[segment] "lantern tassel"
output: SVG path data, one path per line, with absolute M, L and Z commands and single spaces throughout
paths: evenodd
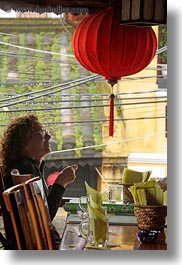
M 109 136 L 113 136 L 114 126 L 114 96 L 115 98 L 114 94 L 111 94 L 110 97 L 110 112 L 109 127 Z

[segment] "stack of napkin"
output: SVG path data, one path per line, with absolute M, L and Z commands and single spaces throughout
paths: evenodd
M 88 198 L 87 204 L 87 208 L 89 217 L 94 218 L 95 218 L 99 217 L 101 220 L 106 221 L 107 219 L 107 211 L 106 213 L 107 208 L 102 206 L 101 203 L 101 195 L 98 191 L 93 188 L 89 186 L 87 182 L 85 182 L 86 189 Z
M 128 168 L 124 168 L 122 176 L 122 184 L 132 184 L 142 182 L 146 182 L 149 178 L 152 172 L 153 171 L 148 171 L 142 172 L 136 171 Z
M 152 180 L 144 182 L 136 183 L 128 188 L 131 193 L 133 197 L 134 203 L 140 205 L 167 205 L 167 190 L 165 191 L 162 189 L 156 180 Z
M 98 244 L 106 241 L 107 240 L 108 232 L 108 223 L 107 208 L 102 206 L 101 203 L 100 197 L 100 193 L 96 190 L 91 187 L 85 182 L 85 184 L 87 192 L 88 199 L 87 203 L 88 215 L 90 224 L 90 228 L 93 234 L 93 237 L 94 243 Z

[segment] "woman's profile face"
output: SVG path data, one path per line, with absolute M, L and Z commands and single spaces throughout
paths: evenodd
M 34 121 L 33 123 L 32 130 L 26 144 L 25 145 L 25 155 L 31 158 L 36 160 L 40 160 L 43 156 L 51 151 L 50 139 L 51 137 L 47 130 L 45 129 L 39 121 Z

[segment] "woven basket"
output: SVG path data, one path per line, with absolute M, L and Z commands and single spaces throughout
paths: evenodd
M 133 185 L 134 184 L 123 184 L 123 200 L 124 204 L 131 203 L 133 203 L 134 202 L 133 197 L 131 193 L 128 189 L 129 187 Z
M 134 213 L 137 219 L 137 224 L 139 229 L 144 230 L 157 230 L 159 231 L 164 229 L 165 223 L 165 219 L 167 215 L 167 206 L 162 206 L 164 205 L 158 206 L 148 205 L 144 206 L 140 205 L 134 205 Z

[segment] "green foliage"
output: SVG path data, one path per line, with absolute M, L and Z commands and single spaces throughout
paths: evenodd
M 122 104 L 120 103 L 121 101 L 117 98 L 115 98 L 115 102 L 116 102 L 115 106 L 117 113 L 117 114 L 121 119 L 125 119 L 124 118 L 122 110 Z M 126 127 L 126 123 L 127 122 L 123 121 L 122 120 L 124 127 Z
M 18 61 L 17 65 L 18 73 L 18 78 L 21 83 L 22 80 L 22 82 L 26 80 L 27 77 L 26 76 L 25 71 L 26 73 L 25 62 L 26 60 L 24 56 L 26 55 L 26 50 L 24 49 L 18 49 Z M 19 35 L 19 45 L 25 47 L 26 45 L 25 38 L 25 36 L 26 38 L 25 33 L 23 33 Z M 19 88 L 21 91 L 22 93 L 24 90 L 24 85 L 19 86 Z
M 1 48 L 2 54 L 0 62 L 0 79 L 1 83 L 4 83 L 5 83 L 7 79 L 8 69 L 8 57 L 6 56 L 6 52 L 8 52 L 8 46 L 1 44 Z M 9 39 L 9 36 L 3 36 L 2 38 L 2 42 L 8 43 Z M 1 84 L 1 87 L 0 88 L 2 93 L 6 92 L 6 86 L 3 84 Z M 3 54 L 4 52 L 4 56 Z
M 82 133 L 80 124 L 78 123 L 75 128 L 75 136 L 76 144 L 76 148 L 81 148 L 83 145 Z M 75 121 L 79 121 L 80 119 L 80 112 L 79 108 L 77 108 L 73 109 L 74 122 Z M 80 97 L 75 95 L 74 98 L 75 102 L 73 102 L 73 107 L 78 106 L 79 106 L 79 102 Z M 72 88 L 72 93 L 75 94 L 79 94 L 79 87 L 77 86 Z M 78 157 L 81 157 L 81 152 L 80 150 L 76 150 L 76 153 Z M 78 101 L 76 101 L 77 99 Z
M 58 60 L 58 55 L 53 54 L 52 56 L 51 71 L 51 77 L 53 81 L 55 78 L 59 80 L 60 78 L 60 68 L 59 63 L 55 63 L 54 60 Z M 53 38 L 53 44 L 51 46 L 51 51 L 54 52 L 58 52 L 60 51 L 60 47 L 58 35 L 54 35 Z
M 46 54 L 28 50 L 15 48 L 16 52 L 18 55 L 13 65 L 9 64 L 9 58 L 6 54 L 9 50 L 9 46 L 1 45 L 1 51 L 5 53 L 1 56 L 0 67 L 0 81 L 6 83 L 7 81 L 7 75 L 10 69 L 18 74 L 18 83 L 9 85 L 10 84 L 0 85 L 1 93 L 22 94 L 33 91 L 39 91 L 54 84 L 58 84 L 61 83 L 60 77 L 61 75 L 60 62 L 59 64 L 60 56 L 55 54 Z M 58 146 L 58 150 L 61 150 L 62 146 L 62 138 L 61 111 L 60 109 L 52 111 L 44 111 L 43 108 L 60 107 L 62 105 L 58 103 L 61 99 L 61 93 L 56 93 L 53 97 L 50 95 L 31 100 L 24 103 L 15 105 L 8 109 L 13 111 L 9 113 L 3 112 L 0 113 L 0 136 L 1 136 L 7 123 L 12 119 L 28 112 L 33 112 L 37 114 L 40 120 L 51 133 L 52 136 L 57 139 Z M 55 32 L 41 32 L 39 33 L 32 33 L 33 39 L 32 43 L 30 47 L 40 50 L 45 50 L 60 53 L 60 35 Z M 80 66 L 74 57 L 70 59 L 70 75 L 67 79 L 74 80 L 80 78 Z M 76 148 L 80 148 L 83 147 L 82 127 L 82 123 L 76 123 L 74 127 L 74 133 L 76 144 Z M 101 123 L 97 122 L 93 122 L 94 130 L 94 140 L 96 145 L 102 144 L 102 136 Z M 29 47 L 27 43 L 27 33 L 16 33 L 17 35 L 18 45 L 25 47 Z M 77 86 L 72 88 L 71 92 L 75 95 L 73 99 L 79 101 L 71 103 L 75 106 L 80 106 L 79 97 L 80 87 Z M 100 113 L 96 107 L 97 102 L 95 100 L 94 105 L 91 109 L 91 115 L 93 120 L 99 120 Z M 91 95 L 97 93 L 97 87 L 95 83 L 91 82 L 86 84 L 88 90 Z M 81 110 L 78 108 L 73 110 L 73 116 L 75 122 L 80 121 Z M 71 36 L 69 36 L 70 40 L 68 48 L 68 53 L 72 55 Z M 2 42 L 10 42 L 10 36 L 2 36 Z M 41 82 L 46 80 L 51 82 L 50 84 L 46 85 Z M 95 147 L 95 151 L 103 150 L 103 147 Z M 77 149 L 76 154 L 81 157 L 81 151 Z M 25 95 L 21 100 L 28 99 Z M 1 96 L 3 100 L 6 97 Z M 39 111 L 33 110 L 35 109 L 39 109 Z M 24 111 L 19 111 L 24 108 Z M 31 84 L 27 84 L 28 81 Z M 15 110 L 20 112 L 14 112 Z M 52 123 L 49 126 L 48 123 Z
M 105 148 L 102 146 L 96 146 L 102 144 L 102 130 L 101 123 L 99 122 L 94 122 L 94 137 L 95 145 L 96 145 L 94 149 L 96 150 L 94 151 L 101 151 Z M 98 103 L 95 101 L 93 101 L 92 105 L 94 105 L 91 110 L 93 122 L 95 120 L 99 120 L 100 118 L 99 112 L 97 107 L 96 106 Z M 96 94 L 97 92 L 97 86 L 96 84 L 92 82 L 91 84 L 91 82 L 87 85 L 89 85 L 89 90 L 91 94 Z M 94 99 L 94 97 L 91 98 Z M 98 100 L 98 97 L 97 98 Z
M 159 28 L 159 48 L 161 48 L 165 46 L 167 46 L 167 25 L 160 25 Z M 167 63 L 167 51 L 165 51 L 161 53 L 160 56 L 163 62 L 166 63 Z

